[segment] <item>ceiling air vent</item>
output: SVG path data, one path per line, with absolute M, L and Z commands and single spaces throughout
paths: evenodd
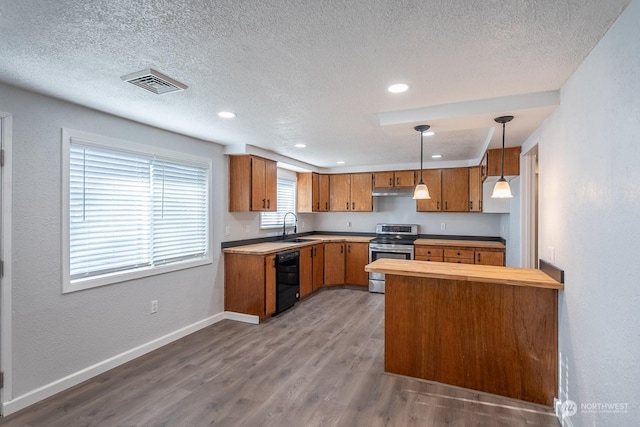
M 127 75 L 121 77 L 121 79 L 156 94 L 163 94 L 183 90 L 187 88 L 187 86 L 153 69 L 147 69 Z

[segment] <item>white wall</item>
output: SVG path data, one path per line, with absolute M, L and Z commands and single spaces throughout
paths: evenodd
M 396 223 L 419 224 L 419 234 L 461 235 L 474 236 L 500 236 L 500 214 L 464 213 L 428 213 L 416 212 L 415 200 L 410 197 L 375 197 L 374 202 L 374 212 L 359 213 L 347 212 L 318 213 L 315 220 L 315 229 L 321 231 L 358 232 L 374 233 L 376 223 Z M 446 230 L 440 229 L 444 222 Z
M 566 283 L 559 300 L 559 344 L 562 365 L 560 398 L 576 401 L 579 413 L 565 419 L 565 424 L 576 426 L 637 426 L 640 416 L 640 78 L 640 0 L 634 0 L 561 90 L 561 106 L 545 123 L 539 131 L 540 169 L 540 256 L 548 260 L 554 247 L 556 265 L 565 270 Z M 596 408 L 595 413 L 586 413 L 580 405 L 627 403 L 627 412 L 607 413 Z
M 226 205 L 226 163 L 220 146 L 149 127 L 72 104 L 6 86 L 0 84 L 0 111 L 13 113 L 13 193 L 12 216 L 13 220 L 12 263 L 13 278 L 12 345 L 12 396 L 4 396 L 15 400 L 65 377 L 165 335 L 223 312 L 223 281 L 220 263 L 220 243 L 224 209 L 217 208 Z M 211 216 L 213 264 L 132 281 L 62 295 L 61 226 L 61 127 L 71 128 L 200 156 L 212 159 L 213 165 L 212 205 L 214 209 Z M 159 300 L 159 313 L 150 316 L 150 302 L 153 298 Z

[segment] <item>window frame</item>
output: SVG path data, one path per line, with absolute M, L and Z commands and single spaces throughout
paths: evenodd
M 293 199 L 293 209 L 290 211 L 289 210 L 283 211 L 279 210 L 281 205 L 278 200 L 277 207 L 277 212 L 260 212 L 259 225 L 260 230 L 271 230 L 278 229 L 283 227 L 282 223 L 270 225 L 263 225 L 263 220 L 264 216 L 271 216 L 273 215 L 278 216 L 280 212 L 283 212 L 283 215 L 288 212 L 293 212 L 297 216 L 297 181 L 294 179 L 287 176 L 277 176 L 277 188 L 280 181 L 284 181 L 289 182 L 293 184 L 293 189 L 292 193 Z M 291 216 L 286 218 L 287 222 L 287 227 L 293 227 L 295 224 L 295 218 Z
M 212 242 L 211 211 L 211 200 L 212 160 L 207 158 L 187 154 L 152 146 L 71 129 L 62 128 L 62 187 L 61 191 L 62 271 L 62 294 L 143 278 L 210 264 L 213 262 L 211 247 Z M 169 160 L 197 165 L 207 169 L 206 185 L 207 237 L 206 254 L 201 257 L 154 266 L 145 266 L 132 269 L 75 279 L 71 280 L 70 269 L 70 152 L 72 139 L 89 146 L 148 156 L 157 156 Z

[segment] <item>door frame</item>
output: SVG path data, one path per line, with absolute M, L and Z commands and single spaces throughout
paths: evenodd
M 537 240 L 538 226 L 538 178 L 537 161 L 539 145 L 539 139 L 535 138 L 531 144 L 523 144 L 520 166 L 521 190 L 521 225 L 520 229 L 521 235 L 520 267 L 527 268 L 537 268 L 538 238 Z
M 4 264 L 4 271 L 0 281 L 0 368 L 4 373 L 4 385 L 0 392 L 0 415 L 4 415 L 4 410 L 6 403 L 12 400 L 12 326 L 12 250 L 11 246 L 12 238 L 12 223 L 11 219 L 12 205 L 12 114 L 0 111 L 1 130 L 0 137 L 0 144 L 4 152 L 4 165 L 1 169 L 2 178 L 1 209 L 1 222 L 2 236 L 0 240 L 0 257 Z

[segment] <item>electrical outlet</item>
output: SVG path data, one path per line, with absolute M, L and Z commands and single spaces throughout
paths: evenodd
M 347 227 L 351 227 L 351 222 L 349 221 L 347 221 Z
M 304 229 L 305 227 L 305 223 L 303 220 L 301 223 L 301 227 L 299 228 Z
M 555 248 L 551 246 L 548 246 L 547 249 L 547 257 L 549 262 L 551 263 L 555 263 Z
M 157 313 L 158 311 L 158 300 L 152 300 L 151 303 L 151 314 Z
M 446 223 L 441 223 L 440 225 L 440 229 L 442 230 L 446 230 Z
M 230 236 L 230 226 L 226 226 L 225 229 L 225 234 L 226 236 Z
M 249 225 L 245 225 L 245 234 L 249 234 L 250 232 L 250 227 Z

